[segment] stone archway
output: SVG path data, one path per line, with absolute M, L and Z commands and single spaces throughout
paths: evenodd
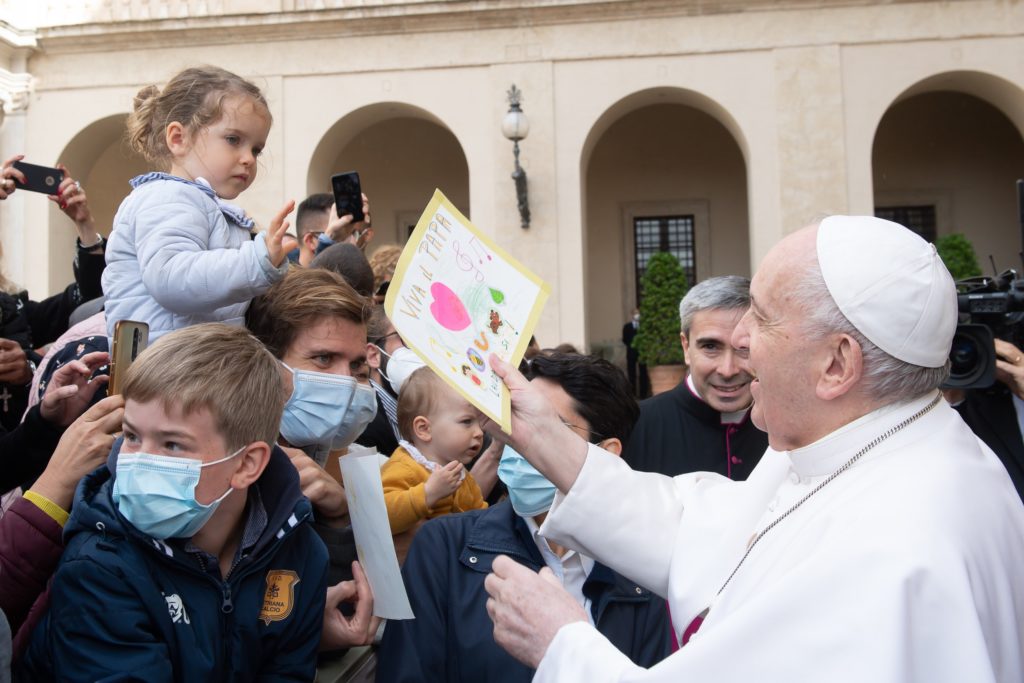
M 374 243 L 403 243 L 435 189 L 439 188 L 465 213 L 469 215 L 469 173 L 465 154 L 457 138 L 440 119 L 420 108 L 401 103 L 377 103 L 357 110 L 341 119 L 330 128 L 318 145 L 311 160 L 307 177 L 307 189 L 310 194 L 329 191 L 329 177 L 335 173 L 354 170 L 359 173 L 363 189 L 370 199 L 375 233 Z
M 61 152 L 59 159 L 86 190 L 90 207 L 98 231 L 105 236 L 109 235 L 115 214 L 121 202 L 130 192 L 129 180 L 135 176 L 152 170 L 148 162 L 131 150 L 125 139 L 126 113 L 108 116 L 89 124 L 76 134 Z M 74 228 L 70 220 L 55 206 L 51 206 L 48 215 L 50 245 L 49 254 L 49 290 L 56 292 L 67 286 L 73 280 L 72 263 L 75 252 Z
M 750 256 L 746 156 L 743 139 L 730 115 L 713 102 L 696 93 L 672 88 L 664 88 L 632 95 L 619 101 L 597 121 L 585 145 L 582 163 L 586 276 L 586 307 L 587 335 L 591 347 L 616 358 L 625 352 L 620 339 L 621 328 L 637 302 L 637 277 L 651 252 L 666 247 L 693 248 L 681 261 L 696 282 L 714 275 L 749 274 Z
M 999 270 L 1020 265 L 1017 253 L 1021 248 L 1015 181 L 1024 176 L 1024 94 L 1015 85 L 987 74 L 960 72 L 929 77 L 906 91 L 888 108 L 877 127 L 872 148 L 874 202 L 876 213 L 902 221 L 931 240 L 951 233 L 962 233 L 973 243 L 984 273 L 991 272 L 989 255 Z

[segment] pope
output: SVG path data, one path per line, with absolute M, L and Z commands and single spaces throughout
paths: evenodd
M 734 482 L 715 474 L 697 473 L 674 477 L 636 472 L 562 425 L 546 402 L 515 370 L 493 358 L 492 364 L 511 390 L 513 415 L 510 443 L 560 490 L 540 533 L 551 540 L 589 555 L 668 600 L 681 649 L 651 669 L 640 669 L 607 642 L 553 577 L 537 574 L 507 558 L 496 559 L 486 584 L 496 640 L 519 660 L 538 669 L 534 681 L 778 681 L 1007 682 L 1024 680 L 1024 509 L 1002 464 L 941 398 L 938 388 L 948 374 L 948 356 L 957 321 L 956 287 L 932 246 L 898 224 L 871 217 L 832 216 L 786 237 L 770 251 L 751 283 L 752 305 L 734 331 L 732 346 L 750 348 L 754 422 L 769 434 L 769 448 L 746 482 Z

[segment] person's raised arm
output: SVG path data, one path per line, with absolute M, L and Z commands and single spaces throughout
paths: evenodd
M 290 201 L 275 217 L 269 229 L 236 248 L 210 248 L 209 210 L 196 205 L 179 195 L 158 202 L 152 201 L 138 211 L 135 217 L 135 243 L 142 280 L 148 294 L 166 309 L 181 315 L 206 314 L 212 309 L 247 301 L 264 292 L 287 272 L 283 237 L 288 225 L 285 218 L 293 205 Z
M 49 201 L 56 203 L 63 212 L 74 222 L 80 245 L 87 249 L 101 246 L 103 241 L 96 229 L 95 224 L 88 202 L 86 194 L 79 181 L 75 180 L 63 164 L 57 164 L 57 168 L 64 172 L 64 179 L 59 186 L 57 194 L 48 196 Z
M 544 397 L 530 385 L 529 381 L 513 367 L 493 354 L 490 358 L 491 366 L 495 373 L 503 379 L 511 394 L 512 434 L 505 434 L 497 425 L 484 416 L 482 425 L 497 440 L 509 443 L 563 493 L 567 493 L 575 481 L 586 459 L 587 442 L 559 419 L 558 414 Z

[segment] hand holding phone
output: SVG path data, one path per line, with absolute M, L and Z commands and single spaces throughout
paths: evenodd
M 23 174 L 14 167 L 14 163 L 19 161 L 24 158 L 24 155 L 19 154 L 6 159 L 0 167 L 0 200 L 4 200 L 14 192 L 16 188 L 16 181 L 23 179 Z
M 363 210 L 363 198 L 358 172 L 352 171 L 333 175 L 331 179 L 336 208 L 336 216 L 341 217 L 351 214 L 353 223 L 363 222 L 365 218 Z
M 64 178 L 64 171 L 58 168 L 41 166 L 20 161 L 13 161 L 12 167 L 20 172 L 23 180 L 16 176 L 12 176 L 16 188 L 51 195 L 56 195 Z

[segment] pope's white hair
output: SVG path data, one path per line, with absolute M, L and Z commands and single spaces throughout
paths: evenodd
M 933 368 L 916 365 L 897 359 L 873 343 L 854 327 L 837 306 L 824 281 L 819 264 L 815 258 L 804 268 L 804 273 L 795 278 L 792 301 L 803 310 L 803 330 L 808 337 L 817 339 L 835 333 L 847 334 L 860 344 L 863 361 L 862 390 L 881 406 L 910 401 L 936 389 L 947 379 L 950 369 L 949 359 L 942 367 Z

